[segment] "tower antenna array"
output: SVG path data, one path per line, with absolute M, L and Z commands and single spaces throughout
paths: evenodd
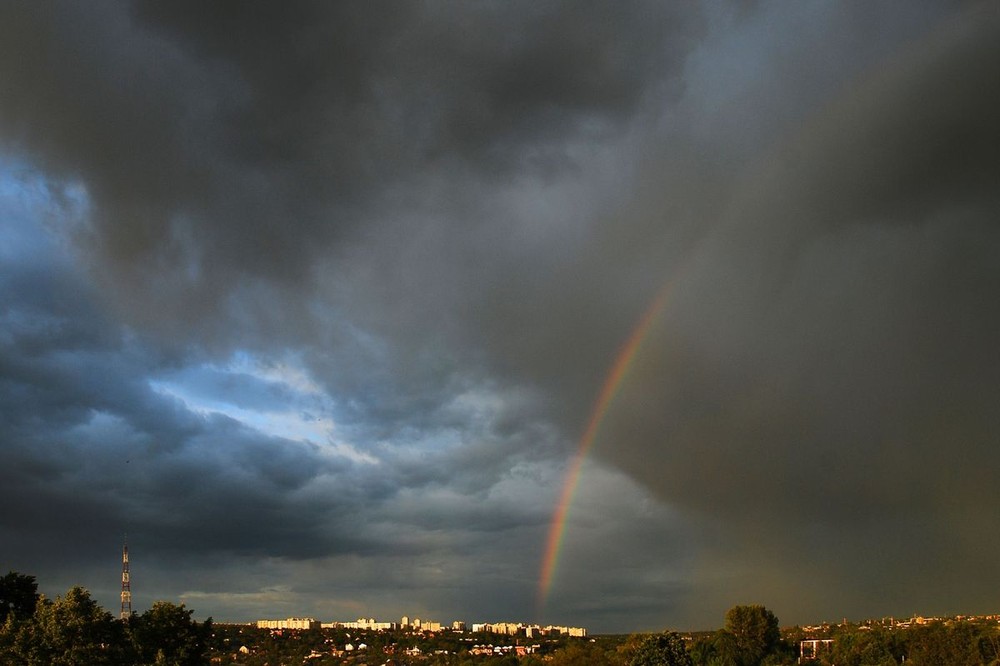
M 123 545 L 122 556 L 122 580 L 121 603 L 121 610 L 120 619 L 127 620 L 131 615 L 132 610 L 131 603 L 130 577 L 129 568 L 129 559 L 127 541 L 127 536 Z

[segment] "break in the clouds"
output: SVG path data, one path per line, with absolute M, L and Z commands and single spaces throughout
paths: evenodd
M 997 363 L 1000 201 L 997 196 L 1000 17 L 990 4 L 719 2 L 668 3 L 9 3 L 0 8 L 0 506 L 0 565 L 36 574 L 49 594 L 81 582 L 114 608 L 121 535 L 130 534 L 137 605 L 171 597 L 220 620 L 290 615 L 542 620 L 606 630 L 716 626 L 733 603 L 764 602 L 786 622 L 894 613 L 993 611 L 996 502 Z M 580 437 L 624 342 L 665 284 L 669 294 L 611 402 L 582 472 L 548 598 L 538 607 L 538 580 L 553 511 Z

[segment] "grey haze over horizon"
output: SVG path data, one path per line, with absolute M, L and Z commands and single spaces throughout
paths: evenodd
M 108 610 L 118 609 L 120 542 L 128 533 L 137 610 L 166 598 L 224 622 L 283 617 L 525 621 L 584 626 L 595 632 L 717 627 L 735 603 L 764 603 L 786 624 L 889 615 L 999 612 L 1000 461 L 1000 8 L 993 2 L 368 2 L 7 2 L 0 5 L 0 488 L 0 567 L 35 575 L 48 596 L 84 584 Z M 664 284 L 671 292 L 607 410 L 575 496 L 551 592 L 541 614 L 535 606 L 549 524 L 586 423 L 621 349 Z

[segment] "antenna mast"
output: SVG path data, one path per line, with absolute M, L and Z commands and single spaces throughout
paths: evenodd
M 123 545 L 122 556 L 122 580 L 121 603 L 121 611 L 120 618 L 123 620 L 128 620 L 132 613 L 131 599 L 129 565 L 129 561 L 127 541 L 127 536 Z

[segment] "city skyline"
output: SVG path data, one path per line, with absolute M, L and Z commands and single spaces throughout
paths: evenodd
M 0 569 L 34 575 L 47 596 L 83 584 L 104 608 L 148 608 L 156 598 L 185 604 L 200 616 L 247 622 L 266 616 L 511 618 L 610 633 L 719 625 L 727 607 L 759 602 L 790 625 L 850 617 L 994 613 L 1000 553 L 997 433 L 1000 429 L 1000 227 L 1000 12 L 989 2 L 596 2 L 134 2 L 3 2 L 0 10 L 0 427 Z M 128 533 L 129 571 L 119 559 Z

